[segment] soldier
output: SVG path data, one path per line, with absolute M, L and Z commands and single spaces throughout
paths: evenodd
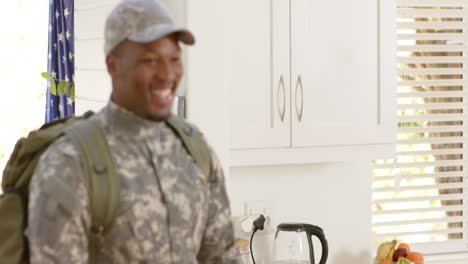
M 130 0 L 119 3 L 107 18 L 105 28 L 105 45 L 106 65 L 112 81 L 112 93 L 108 104 L 92 118 L 104 131 L 121 187 L 117 212 L 112 228 L 102 239 L 95 249 L 90 248 L 88 238 L 91 223 L 90 206 L 86 185 L 87 175 L 83 168 L 83 157 L 68 137 L 61 137 L 50 146 L 41 157 L 30 184 L 29 214 L 26 234 L 30 244 L 30 263 L 90 263 L 89 250 L 96 250 L 95 263 L 214 263 L 236 263 L 233 230 L 223 174 L 219 161 L 211 149 L 212 167 L 216 175 L 213 181 L 207 182 L 198 165 L 184 147 L 182 141 L 163 121 L 169 117 L 175 90 L 183 74 L 179 41 L 194 45 L 195 39 L 190 31 L 175 26 L 166 8 L 155 0 Z

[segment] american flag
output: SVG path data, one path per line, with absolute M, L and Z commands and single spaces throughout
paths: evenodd
M 49 13 L 48 53 L 48 73 L 54 79 L 59 79 L 54 82 L 58 85 L 61 80 L 74 83 L 74 0 L 50 0 Z M 53 121 L 58 118 L 62 118 L 67 116 L 74 115 L 75 104 L 70 95 L 71 90 L 69 86 L 68 94 L 55 95 L 51 93 L 50 80 L 47 85 L 46 104 L 46 111 L 45 122 Z

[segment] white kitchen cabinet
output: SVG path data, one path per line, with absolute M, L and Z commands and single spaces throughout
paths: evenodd
M 237 0 L 226 3 L 230 11 L 226 20 L 226 30 L 232 33 L 227 36 L 226 47 L 226 65 L 231 68 L 225 68 L 226 74 L 228 91 L 229 95 L 231 134 L 231 147 L 238 148 L 288 147 L 290 143 L 290 95 L 289 90 L 290 78 L 289 63 L 284 63 L 289 61 L 289 49 L 289 28 L 287 24 L 288 18 L 289 1 L 252 0 Z
M 395 20 L 381 21 L 379 2 L 375 0 L 339 1 L 293 0 L 291 4 L 291 24 L 292 120 L 292 146 L 348 145 L 393 142 L 396 138 L 395 134 L 387 132 L 395 131 L 394 117 L 396 113 L 390 105 L 382 105 L 382 101 L 394 100 L 392 95 L 395 90 L 395 82 L 385 83 L 381 82 L 380 76 L 384 74 L 396 76 L 390 68 L 395 68 L 396 64 L 382 64 L 380 56 L 393 57 L 395 53 L 391 46 L 381 50 L 379 35 L 395 35 L 392 25 Z M 381 73 L 381 67 L 388 70 Z M 393 4 L 386 7 L 390 11 Z
M 370 145 L 391 144 L 396 140 L 395 105 L 395 89 L 396 83 L 394 5 L 393 1 L 363 0 L 350 1 L 330 0 L 325 1 L 311 0 L 271 0 L 254 1 L 242 0 L 231 3 L 233 12 L 229 14 L 227 25 L 232 33 L 226 44 L 231 63 L 228 75 L 231 145 L 235 157 L 249 155 L 249 149 L 253 153 L 273 155 L 272 151 L 284 150 L 282 155 L 299 155 L 290 149 L 300 149 L 301 155 L 314 156 L 312 152 L 323 151 L 326 146 L 335 153 L 343 152 L 343 147 L 348 149 Z

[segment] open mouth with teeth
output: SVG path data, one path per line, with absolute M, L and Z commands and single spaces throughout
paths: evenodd
M 174 95 L 173 92 L 174 91 L 170 88 L 165 88 L 163 89 L 151 90 L 152 99 L 157 105 L 161 105 L 162 106 L 168 104 L 170 104 Z

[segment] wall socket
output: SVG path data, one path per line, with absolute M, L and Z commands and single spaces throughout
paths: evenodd
M 249 200 L 251 201 L 246 201 L 244 204 L 244 215 L 249 217 L 249 221 L 252 220 L 250 224 L 260 215 L 264 215 L 266 219 L 266 221 L 264 226 L 264 230 L 272 230 L 272 220 L 274 219 L 273 212 L 273 202 L 268 200 Z
M 274 214 L 274 205 L 272 201 L 264 200 L 252 200 L 244 202 L 244 211 L 243 215 L 237 216 L 233 216 L 233 221 L 235 232 L 236 237 L 248 240 L 250 239 L 251 232 L 253 231 L 253 222 L 258 218 L 260 214 L 264 215 L 266 219 L 263 230 L 258 232 L 258 236 L 265 235 L 275 230 L 275 226 L 273 226 Z

